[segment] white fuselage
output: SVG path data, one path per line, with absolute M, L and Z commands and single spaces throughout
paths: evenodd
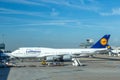
M 78 55 L 79 56 L 83 54 L 90 55 L 96 53 L 101 53 L 99 52 L 104 51 L 107 49 L 105 48 L 97 48 L 83 49 L 61 49 L 47 48 L 37 47 L 33 48 L 35 47 L 29 47 L 31 48 L 28 47 L 26 48 L 19 48 L 19 49 L 14 51 L 10 54 L 12 54 L 12 56 L 17 57 L 40 57 L 53 56 L 53 55 L 57 56 L 68 55 L 72 55 L 70 56 L 74 55 Z

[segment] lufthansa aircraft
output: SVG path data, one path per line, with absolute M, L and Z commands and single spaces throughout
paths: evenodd
M 37 47 L 23 47 L 16 50 L 9 54 L 13 55 L 12 56 L 12 57 L 21 58 L 44 58 L 46 60 L 52 60 L 56 59 L 65 60 L 69 60 L 73 57 L 80 57 L 82 55 L 92 55 L 97 53 L 101 53 L 107 51 L 108 41 L 110 37 L 110 35 L 104 35 L 101 39 L 96 42 L 91 48 L 79 49 L 81 48 L 76 49 L 72 48 L 73 49 L 59 49 L 53 48 Z

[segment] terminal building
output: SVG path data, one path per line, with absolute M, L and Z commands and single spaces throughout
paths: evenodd
M 89 48 L 94 44 L 94 40 L 92 39 L 86 39 L 86 42 L 84 42 L 80 44 L 80 48 Z

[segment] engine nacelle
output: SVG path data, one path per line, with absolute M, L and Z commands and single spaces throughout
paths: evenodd
M 47 58 L 46 56 L 46 61 L 54 61 L 59 59 L 61 57 L 59 56 L 48 56 Z
M 72 60 L 72 56 L 68 55 L 64 55 L 63 57 L 63 61 L 71 61 Z
M 72 57 L 73 56 L 67 55 L 63 55 L 65 56 L 50 56 L 46 57 L 46 61 L 71 61 Z

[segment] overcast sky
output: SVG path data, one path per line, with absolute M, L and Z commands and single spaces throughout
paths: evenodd
M 119 46 L 120 46 L 120 0 L 0 0 L 0 42 L 5 42 L 7 51 L 8 50 L 14 50 L 20 47 L 30 47 L 34 46 L 60 48 L 70 48 L 79 47 L 80 42 L 86 42 L 84 41 L 88 38 L 92 38 L 95 42 L 105 34 L 111 34 L 110 45 Z

